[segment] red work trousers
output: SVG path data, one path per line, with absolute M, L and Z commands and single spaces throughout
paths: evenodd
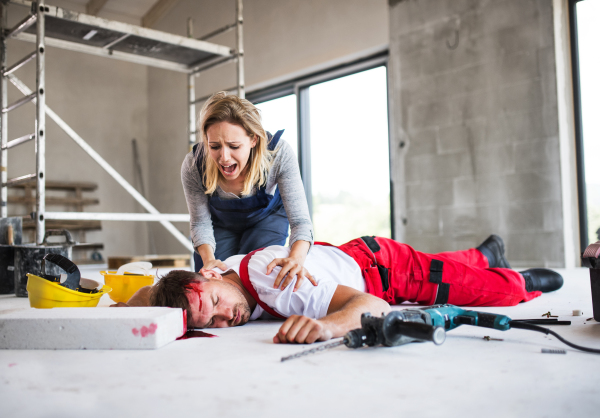
M 490 268 L 487 258 L 479 251 L 475 249 L 435 254 L 428 254 L 417 251 L 408 245 L 387 238 L 375 237 L 370 247 L 380 247 L 375 253 L 361 237 L 337 247 L 352 257 L 359 265 L 366 282 L 367 292 L 383 299 L 393 305 L 408 301 L 426 305 L 437 303 L 446 303 L 465 306 L 512 306 L 524 301 L 528 301 L 541 295 L 540 291 L 526 292 L 524 278 L 514 270 L 501 268 Z M 387 282 L 381 278 L 387 274 Z M 366 240 L 373 240 L 366 236 Z

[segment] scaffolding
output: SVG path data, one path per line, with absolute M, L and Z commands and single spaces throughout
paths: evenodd
M 44 0 L 36 2 L 24 0 L 0 0 L 0 98 L 1 102 L 0 133 L 1 154 L 0 163 L 1 186 L 0 201 L 0 217 L 7 217 L 8 187 L 36 179 L 36 210 L 32 215 L 36 222 L 36 243 L 41 244 L 44 238 L 46 219 L 65 220 L 147 221 L 158 221 L 187 249 L 193 251 L 192 243 L 170 222 L 189 222 L 189 214 L 162 214 L 62 119 L 46 105 L 45 88 L 45 50 L 48 46 L 180 72 L 188 74 L 188 141 L 191 148 L 196 142 L 196 105 L 205 99 L 195 97 L 195 78 L 199 73 L 229 63 L 237 63 L 236 86 L 227 90 L 236 90 L 240 97 L 245 97 L 244 76 L 243 19 L 242 0 L 236 0 L 236 13 L 235 22 L 199 38 L 193 38 L 192 20 L 188 19 L 188 38 L 155 30 L 75 12 L 46 4 Z M 127 191 L 148 213 L 47 212 L 45 206 L 45 192 L 46 172 L 45 167 L 46 115 L 50 118 L 77 144 Z M 7 177 L 8 150 L 35 139 L 36 173 L 11 179 Z M 9 141 L 7 126 L 8 113 L 29 102 L 36 103 L 35 132 Z M 7 68 L 6 39 L 14 39 L 34 43 L 37 49 Z M 36 63 L 36 88 L 34 92 L 14 75 L 15 71 L 35 59 Z M 8 5 L 23 6 L 29 8 L 29 14 L 12 28 L 7 27 Z M 207 42 L 211 37 L 236 29 L 236 49 Z M 7 101 L 7 87 L 9 81 L 25 96 L 9 105 Z

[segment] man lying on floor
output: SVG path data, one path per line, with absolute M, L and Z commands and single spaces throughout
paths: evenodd
M 273 287 L 279 268 L 266 275 L 268 264 L 275 258 L 286 258 L 289 251 L 287 247 L 271 246 L 247 255 L 233 256 L 224 261 L 229 270 L 202 270 L 198 273 L 175 270 L 162 277 L 145 298 L 152 306 L 178 307 L 187 310 L 188 326 L 197 328 L 238 326 L 269 315 L 286 320 L 274 338 L 274 343 L 312 343 L 342 336 L 349 331 L 360 327 L 360 315 L 366 311 L 377 315 L 391 311 L 390 304 L 395 305 L 408 301 L 426 305 L 446 303 L 467 306 L 510 306 L 533 299 L 542 293 L 559 289 L 564 281 L 558 273 L 544 269 L 532 269 L 519 273 L 511 269 L 504 256 L 504 244 L 500 237 L 492 235 L 477 248 L 463 251 L 449 252 L 432 255 L 416 251 L 411 247 L 386 238 L 374 237 L 361 237 L 339 247 L 315 244 L 306 258 L 305 266 L 318 283 L 317 287 L 305 280 L 295 292 L 292 285 L 283 290 Z

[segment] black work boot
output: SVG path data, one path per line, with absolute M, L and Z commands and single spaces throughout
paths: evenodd
M 524 278 L 527 292 L 537 291 L 541 291 L 545 293 L 557 290 L 561 288 L 563 284 L 563 279 L 561 275 L 549 269 L 537 268 L 534 268 L 519 272 Z
M 488 259 L 490 269 L 491 268 L 511 268 L 510 265 L 504 256 L 505 247 L 502 238 L 497 235 L 492 234 L 485 241 L 476 248 L 478 250 Z

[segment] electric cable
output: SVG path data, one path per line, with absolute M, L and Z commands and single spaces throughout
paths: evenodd
M 549 329 L 528 323 L 524 322 L 516 321 L 513 320 L 508 323 L 513 328 L 522 329 L 540 332 L 552 335 L 565 344 L 571 347 L 581 351 L 593 353 L 600 354 L 600 349 L 596 349 L 582 346 L 572 343 L 562 337 L 557 333 Z

